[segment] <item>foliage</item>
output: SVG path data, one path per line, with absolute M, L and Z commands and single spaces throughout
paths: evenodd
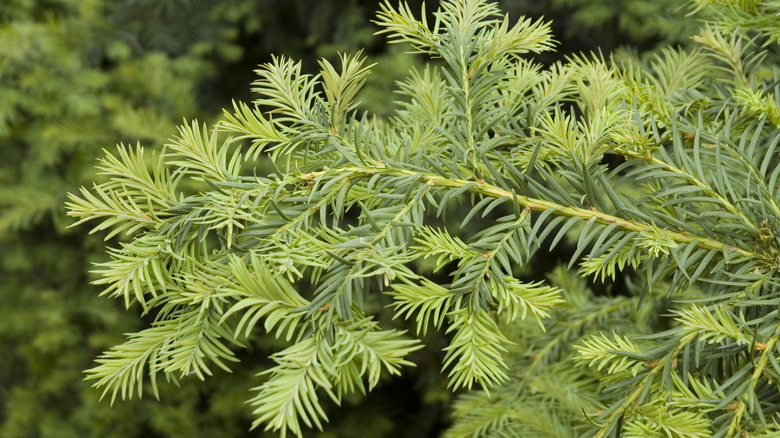
M 326 400 L 339 404 L 347 394 L 371 391 L 385 375 L 399 374 L 422 345 L 397 317 L 409 320 L 418 335 L 436 329 L 448 335 L 442 366 L 449 388 L 464 391 L 455 405 L 449 436 L 774 436 L 778 426 L 778 312 L 780 129 L 774 21 L 777 3 L 718 2 L 697 35 L 695 49 L 667 49 L 646 60 L 579 55 L 545 68 L 528 57 L 553 48 L 548 22 L 521 19 L 514 24 L 494 5 L 480 0 L 449 0 L 430 20 L 405 6 L 382 5 L 377 20 L 390 42 L 406 43 L 431 61 L 399 85 L 398 111 L 385 120 L 356 111 L 355 97 L 373 68 L 362 55 L 342 55 L 339 66 L 323 59 L 317 76 L 302 72 L 301 63 L 279 56 L 258 70 L 253 103 L 236 102 L 213 129 L 194 120 L 183 125 L 159 155 L 121 145 L 100 161 L 105 180 L 70 196 L 69 215 L 130 239 L 109 249 L 111 260 L 96 267 L 105 293 L 141 310 L 155 323 L 102 354 L 88 376 L 109 397 L 141 397 L 146 374 L 155 393 L 159 376 L 176 381 L 192 374 L 202 378 L 217 368 L 231 368 L 239 348 L 266 332 L 286 344 L 270 357 L 274 366 L 260 368 L 253 392 L 254 426 L 301 436 L 303 428 L 323 428 Z M 551 248 L 564 248 L 570 263 L 543 282 L 526 270 Z M 619 295 L 593 293 L 578 277 L 626 283 Z M 273 161 L 273 171 L 262 175 L 255 170 L 261 155 Z M 392 309 L 396 322 L 383 320 L 383 306 Z M 208 189 L 194 191 L 189 181 L 207 183 Z
M 223 374 L 203 385 L 183 381 L 181 388 L 161 384 L 161 395 L 170 403 L 163 407 L 151 400 L 127 402 L 110 409 L 108 404 L 99 404 L 82 371 L 100 351 L 121 341 L 120 333 L 140 330 L 149 322 L 98 296 L 99 288 L 88 283 L 87 271 L 92 262 L 105 261 L 102 239 L 111 231 L 88 237 L 86 230 L 66 230 L 65 207 L 66 193 L 103 176 L 95 175 L 94 162 L 106 145 L 118 141 L 131 144 L 141 141 L 154 150 L 175 132 L 175 124 L 187 114 L 213 121 L 236 87 L 247 88 L 244 80 L 231 81 L 237 65 L 250 65 L 286 45 L 294 56 L 334 53 L 321 48 L 334 28 L 341 29 L 339 50 L 352 50 L 372 32 L 367 22 L 352 28 L 364 12 L 360 2 L 353 1 L 338 18 L 319 25 L 314 15 L 302 14 L 296 22 L 304 35 L 287 33 L 284 40 L 269 38 L 280 24 L 281 2 L 271 8 L 266 1 L 248 0 L 200 1 L 4 0 L 0 8 L 0 253 L 0 341 L 4 347 L 0 364 L 0 437 L 56 437 L 243 436 L 251 422 L 239 381 L 247 381 L 249 368 L 233 366 L 233 374 Z M 267 340 L 255 339 L 241 356 L 251 362 L 256 352 L 268 348 Z M 308 1 L 283 2 L 287 9 L 308 10 Z M 312 41 L 293 50 L 297 42 L 312 37 Z M 249 66 L 237 70 L 251 75 Z M 322 1 L 323 9 L 336 3 Z M 110 239 L 116 245 L 121 236 Z

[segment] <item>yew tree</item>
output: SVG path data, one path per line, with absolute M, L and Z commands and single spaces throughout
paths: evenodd
M 220 368 L 229 372 L 239 350 L 256 336 L 273 335 L 285 344 L 257 366 L 256 382 L 247 382 L 256 426 L 297 436 L 326 422 L 324 406 L 373 390 L 386 376 L 401 374 L 420 348 L 442 349 L 441 377 L 458 395 L 447 437 L 486 436 L 687 437 L 778 436 L 780 252 L 780 84 L 777 73 L 780 1 L 697 2 L 706 12 L 692 49 L 667 48 L 648 58 L 583 53 L 545 67 L 534 56 L 556 48 L 547 21 L 505 17 L 494 4 L 481 0 L 448 0 L 430 20 L 405 5 L 382 4 L 375 22 L 392 43 L 404 43 L 428 60 L 398 85 L 394 113 L 383 118 L 358 110 L 360 88 L 380 65 L 368 65 L 362 53 L 342 55 L 339 64 L 322 59 L 318 75 L 304 74 L 298 61 L 281 56 L 258 68 L 254 102 L 235 102 L 214 127 L 187 121 L 161 151 L 120 145 L 99 161 L 103 181 L 70 196 L 69 214 L 123 239 L 94 270 L 105 294 L 141 310 L 154 323 L 102 354 L 86 375 L 111 400 L 143 395 L 146 382 L 155 394 L 157 379 L 206 378 Z M 566 262 L 548 274 L 533 272 L 534 263 L 563 248 Z M 434 330 L 445 345 L 424 345 L 421 338 Z M 609 294 L 594 285 L 619 280 L 623 286 Z

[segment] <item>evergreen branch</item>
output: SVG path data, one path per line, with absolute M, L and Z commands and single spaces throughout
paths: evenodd
M 122 297 L 128 309 L 133 302 L 138 302 L 144 310 L 148 310 L 147 293 L 154 298 L 158 298 L 158 291 L 165 292 L 167 286 L 170 282 L 170 273 L 166 267 L 170 261 L 170 241 L 162 236 L 146 235 L 129 243 L 121 243 L 121 249 L 108 249 L 113 260 L 96 265 L 101 269 L 96 270 L 102 277 L 92 283 L 100 285 L 107 285 L 101 295 L 109 295 L 114 298 Z
M 219 322 L 219 315 L 212 311 L 192 313 L 192 317 L 179 317 L 176 340 L 168 344 L 165 352 L 159 356 L 159 369 L 168 375 L 179 372 L 182 377 L 194 374 L 201 380 L 212 374 L 205 359 L 209 360 L 226 372 L 232 371 L 225 362 L 239 362 L 234 353 L 224 344 L 223 339 L 235 345 L 241 345 L 233 336 L 228 327 L 222 326 Z
M 642 364 L 647 370 L 641 371 L 644 375 L 633 383 L 634 389 L 627 394 L 619 402 L 600 414 L 598 420 L 607 420 L 602 422 L 597 433 L 593 438 L 604 438 L 613 431 L 620 418 L 636 405 L 641 397 L 646 397 L 648 393 L 648 388 L 660 374 L 669 373 L 674 373 L 674 370 L 669 368 L 677 366 L 676 359 L 680 353 L 690 343 L 678 341 L 674 343 L 674 347 L 664 355 L 666 360 L 647 361 Z M 612 351 L 619 353 L 616 349 Z
M 728 428 L 727 435 L 729 437 L 736 436 L 741 433 L 741 426 L 742 418 L 746 410 L 753 412 L 762 409 L 755 397 L 757 387 L 761 382 L 765 376 L 767 366 L 770 361 L 770 357 L 774 358 L 777 353 L 775 350 L 775 346 L 780 336 L 780 325 L 777 325 L 770 339 L 765 343 L 756 343 L 754 349 L 760 352 L 758 362 L 754 362 L 754 366 L 747 385 L 743 385 L 736 398 L 733 416 Z M 771 360 L 775 362 L 776 358 Z
M 210 132 L 205 124 L 199 128 L 197 120 L 193 120 L 190 125 L 183 125 L 179 127 L 179 136 L 174 140 L 166 145 L 173 153 L 166 154 L 166 158 L 172 158 L 178 155 L 181 159 L 168 161 L 167 165 L 175 165 L 188 172 L 210 181 L 234 181 L 239 173 L 242 156 L 237 148 L 229 158 L 228 156 L 233 140 L 228 138 L 219 146 L 218 139 L 218 128 Z
M 470 389 L 474 383 L 479 383 L 484 389 L 507 380 L 507 367 L 503 353 L 510 342 L 498 328 L 493 318 L 486 311 L 474 311 L 469 308 L 464 308 L 451 311 L 449 315 L 451 324 L 446 332 L 456 332 L 449 346 L 444 349 L 446 353 L 443 368 L 452 367 L 448 375 L 450 379 L 448 386 L 454 388 L 464 387 Z
M 386 167 L 343 167 L 320 172 L 314 172 L 297 176 L 300 180 L 305 181 L 314 179 L 323 175 L 328 172 L 340 174 L 360 175 L 365 177 L 379 174 L 389 176 L 404 176 L 415 177 L 419 182 L 428 184 L 432 186 L 459 189 L 465 189 L 469 192 L 496 199 L 505 198 L 515 199 L 519 206 L 534 211 L 545 211 L 550 209 L 559 215 L 594 221 L 603 225 L 614 224 L 622 230 L 653 234 L 653 224 L 643 224 L 598 211 L 572 206 L 567 206 L 542 199 L 519 195 L 489 184 L 442 176 Z M 723 250 L 724 244 L 713 239 L 669 230 L 663 230 L 666 237 L 679 244 L 684 244 L 694 242 L 698 247 L 709 250 Z M 740 248 L 734 248 L 734 251 L 749 259 L 762 259 L 760 254 Z
M 574 347 L 578 352 L 577 360 L 581 363 L 595 368 L 600 371 L 605 370 L 610 374 L 615 374 L 625 372 L 629 372 L 634 376 L 645 367 L 645 361 L 624 355 L 623 353 L 632 353 L 634 356 L 643 354 L 639 346 L 633 343 L 626 337 L 621 337 L 613 332 L 612 339 L 602 333 L 598 336 L 594 336 L 587 339 L 581 344 Z
M 650 165 L 656 165 L 660 169 L 678 177 L 682 179 L 688 184 L 702 189 L 705 194 L 717 200 L 720 205 L 751 228 L 756 229 L 756 224 L 742 211 L 726 198 L 717 192 L 708 184 L 698 179 L 693 175 L 671 164 L 654 157 L 645 155 L 640 155 L 628 149 L 614 147 L 615 152 L 630 158 L 640 159 L 646 162 Z M 698 141 L 696 146 L 698 148 Z
M 87 375 L 86 380 L 97 380 L 92 387 L 103 387 L 102 398 L 110 391 L 112 405 L 119 394 L 123 400 L 130 399 L 135 395 L 142 397 L 145 370 L 148 364 L 153 392 L 157 396 L 156 375 L 158 368 L 157 364 L 160 352 L 176 335 L 177 321 L 166 321 L 156 326 L 128 335 L 128 341 L 112 348 L 96 359 L 97 366 L 86 371 Z
M 156 377 L 157 373 L 162 372 L 170 378 L 178 371 L 182 375 L 196 374 L 202 379 L 211 372 L 203 358 L 207 358 L 221 368 L 229 371 L 223 360 L 237 362 L 232 352 L 219 340 L 223 338 L 235 344 L 239 344 L 224 327 L 220 327 L 215 316 L 210 312 L 202 314 L 196 310 L 181 310 L 176 312 L 177 319 L 162 320 L 155 323 L 152 327 L 130 335 L 128 341 L 105 352 L 96 361 L 99 365 L 87 371 L 87 380 L 97 380 L 93 387 L 104 387 L 103 396 L 111 392 L 111 404 L 119 394 L 122 399 L 131 399 L 135 395 L 142 397 L 145 370 L 148 368 L 153 392 L 159 399 Z
M 120 198 L 132 198 L 136 202 L 145 201 L 155 203 L 158 209 L 164 209 L 176 202 L 175 193 L 176 184 L 165 169 L 161 157 L 152 156 L 152 160 L 156 165 L 152 168 L 154 174 L 150 174 L 144 154 L 144 148 L 139 145 L 136 146 L 135 151 L 120 144 L 117 148 L 118 158 L 104 149 L 105 158 L 99 159 L 100 164 L 98 168 L 100 174 L 112 176 L 110 183 L 101 184 L 101 189 L 116 192 Z
M 337 73 L 334 67 L 326 60 L 320 61 L 321 75 L 326 96 L 332 109 L 331 118 L 331 125 L 333 129 L 338 130 L 343 116 L 349 111 L 356 106 L 353 101 L 358 92 L 364 84 L 371 68 L 374 64 L 364 67 L 365 58 L 361 58 L 360 52 L 352 57 L 341 55 L 342 73 Z
M 512 423 L 513 406 L 505 400 L 498 400 L 496 396 L 490 397 L 486 393 L 474 392 L 469 392 L 458 398 L 455 404 L 453 416 L 459 420 L 443 434 L 445 438 L 463 438 L 497 436 L 520 436 L 519 425 Z
M 621 404 L 612 407 L 608 413 L 606 411 L 598 418 L 605 417 L 605 421 L 600 426 L 595 438 L 605 438 L 612 432 L 617 424 L 618 419 L 622 417 L 625 413 L 635 405 L 636 401 L 640 396 L 653 381 L 662 367 L 660 364 L 650 369 L 635 385 L 637 387 L 627 395 L 623 400 Z
M 272 108 L 270 113 L 279 115 L 277 121 L 282 122 L 301 123 L 308 119 L 315 101 L 319 97 L 319 93 L 315 89 L 318 78 L 311 75 L 301 73 L 301 63 L 282 57 L 273 56 L 271 62 L 255 72 L 261 77 L 253 85 L 252 91 L 256 92 L 263 97 L 254 102 L 260 106 L 266 105 Z
M 329 375 L 332 371 L 322 366 L 330 360 L 331 353 L 323 339 L 307 337 L 271 357 L 278 364 L 260 374 L 271 374 L 270 379 L 260 386 L 252 389 L 259 393 L 248 402 L 254 409 L 253 414 L 257 417 L 251 426 L 255 428 L 264 422 L 268 422 L 264 430 L 279 431 L 282 438 L 286 437 L 288 431 L 298 437 L 302 437 L 301 421 L 307 426 L 322 429 L 322 420 L 328 420 L 317 396 L 317 390 L 322 389 L 334 401 L 339 399 L 333 391 Z
M 280 431 L 283 438 L 288 431 L 300 437 L 302 433 L 300 426 L 301 421 L 308 427 L 322 428 L 321 420 L 328 420 L 317 396 L 317 390 L 321 389 L 334 401 L 339 402 L 343 393 L 356 390 L 364 391 L 362 376 L 367 375 L 369 389 L 376 387 L 383 369 L 392 374 L 398 374 L 401 366 L 412 366 L 411 362 L 404 359 L 406 355 L 422 347 L 417 340 L 403 339 L 403 332 L 374 330 L 375 326 L 370 320 L 364 319 L 336 326 L 332 343 L 318 335 L 306 337 L 287 349 L 272 356 L 277 365 L 261 374 L 271 374 L 270 379 L 255 389 L 259 393 L 248 402 L 255 408 L 254 413 L 257 417 L 253 424 L 256 428 L 261 422 L 267 422 L 266 430 Z
M 652 63 L 652 71 L 656 74 L 648 78 L 663 91 L 665 96 L 671 98 L 677 93 L 701 88 L 706 77 L 710 64 L 707 59 L 698 48 L 688 51 L 671 48 L 665 48 L 661 53 L 654 56 Z
M 400 375 L 401 366 L 415 366 L 412 362 L 405 359 L 408 354 L 423 347 L 419 341 L 404 338 L 405 332 L 400 332 L 393 330 L 376 330 L 376 324 L 367 320 L 359 321 L 337 326 L 335 337 L 332 347 L 338 352 L 334 355 L 334 366 L 340 370 L 348 364 L 354 364 L 354 379 L 336 378 L 337 382 L 362 381 L 360 377 L 367 375 L 369 391 L 379 383 L 382 371 L 386 371 L 392 375 Z M 344 392 L 344 385 L 339 384 L 340 394 Z M 353 392 L 353 388 L 347 385 L 346 390 Z M 344 376 L 340 371 L 339 376 Z M 362 382 L 360 386 L 362 392 Z
M 435 328 L 439 329 L 444 321 L 448 311 L 453 305 L 456 295 L 446 288 L 424 278 L 420 278 L 421 284 L 415 284 L 403 278 L 403 283 L 393 283 L 391 286 L 393 290 L 387 294 L 393 297 L 393 305 L 396 312 L 395 317 L 405 316 L 407 320 L 416 312 L 417 334 L 425 334 L 431 321 Z
M 675 319 L 682 323 L 689 334 L 688 336 L 697 337 L 701 340 L 706 340 L 710 343 L 721 342 L 727 338 L 733 339 L 737 345 L 743 345 L 750 344 L 750 336 L 746 336 L 735 323 L 733 318 L 727 310 L 720 306 L 716 306 L 713 313 L 707 307 L 700 307 L 693 304 L 691 306 L 678 312 L 679 316 Z
M 95 195 L 83 187 L 79 190 L 81 197 L 68 193 L 70 202 L 66 203 L 68 210 L 68 215 L 76 217 L 81 219 L 69 226 L 74 227 L 88 221 L 103 218 L 102 222 L 92 228 L 91 233 L 108 229 L 112 230 L 105 237 L 106 241 L 119 233 L 133 234 L 142 229 L 152 229 L 161 223 L 145 211 L 131 198 L 123 199 L 115 192 L 94 184 L 93 189 L 96 193 Z
M 548 356 L 561 344 L 570 339 L 572 333 L 579 333 L 585 328 L 606 316 L 614 314 L 619 311 L 637 305 L 635 300 L 621 299 L 607 305 L 598 306 L 598 308 L 586 313 L 579 318 L 565 318 L 566 323 L 563 330 L 560 330 L 554 337 L 549 339 L 541 348 L 533 352 L 533 360 L 525 369 L 523 373 L 525 384 L 534 374 L 536 369 L 548 360 Z
M 445 116 L 446 108 L 445 89 L 446 85 L 441 79 L 437 71 L 427 67 L 422 73 L 412 69 L 409 78 L 399 84 L 399 93 L 408 97 L 410 101 L 403 101 L 399 102 L 400 109 L 396 113 L 396 124 L 401 125 L 407 124 L 411 125 L 423 120 L 423 126 L 426 133 L 418 136 L 425 139 L 425 135 L 441 135 L 436 132 L 436 126 L 440 126 Z M 418 141 L 418 144 L 435 143 L 432 139 L 427 142 Z
M 611 247 L 603 254 L 595 257 L 592 256 L 580 263 L 580 271 L 586 275 L 594 275 L 600 278 L 603 283 L 608 277 L 614 280 L 618 272 L 622 272 L 627 267 L 637 268 L 641 264 L 642 253 L 636 249 L 643 241 L 635 237 L 629 235 Z M 629 241 L 634 244 L 628 245 Z
M 388 34 L 388 43 L 408 43 L 417 51 L 421 53 L 433 53 L 433 47 L 439 43 L 440 39 L 438 33 L 439 21 L 437 20 L 433 31 L 431 31 L 428 25 L 425 12 L 421 13 L 421 21 L 418 21 L 406 3 L 401 3 L 397 10 L 390 5 L 389 1 L 385 1 L 380 7 L 375 23 L 385 28 L 377 32 L 377 34 Z
M 744 45 L 742 36 L 736 29 L 727 40 L 724 36 L 717 28 L 706 23 L 702 28 L 699 35 L 694 36 L 693 40 L 707 47 L 718 58 L 727 64 L 730 68 L 722 70 L 726 73 L 736 75 L 739 83 L 746 88 L 750 88 L 749 71 L 749 65 L 755 62 L 748 61 L 747 65 L 743 62 L 743 58 L 747 52 L 748 47 L 752 45 L 752 41 Z
M 674 438 L 706 438 L 711 437 L 711 421 L 700 412 L 672 408 L 668 406 L 652 404 L 648 404 L 640 407 L 626 423 L 624 428 L 625 436 L 635 438 L 660 436 Z
M 780 109 L 773 93 L 765 95 L 763 91 L 759 89 L 749 88 L 737 88 L 734 95 L 736 99 L 747 111 L 759 116 L 764 116 L 777 127 L 780 128 Z
M 264 327 L 266 332 L 271 333 L 275 330 L 275 337 L 284 337 L 287 341 L 291 340 L 294 334 L 302 329 L 305 312 L 299 310 L 310 303 L 300 296 L 288 281 L 272 272 L 267 263 L 261 259 L 255 252 L 250 252 L 246 257 L 246 262 L 235 256 L 231 257 L 228 264 L 232 281 L 225 287 L 234 294 L 237 301 L 223 315 L 220 324 L 241 311 L 243 315 L 235 327 L 235 334 L 236 338 L 244 330 L 243 336 L 248 338 L 252 330 L 261 318 L 265 318 Z
M 218 129 L 228 132 L 243 134 L 235 138 L 236 142 L 246 139 L 252 139 L 252 146 L 247 152 L 247 157 L 251 156 L 255 161 L 267 145 L 272 144 L 284 144 L 289 142 L 290 138 L 278 130 L 276 125 L 271 120 L 264 118 L 257 108 L 251 109 L 246 103 L 233 101 L 233 114 L 226 110 L 223 111 L 223 118 L 218 125 Z
M 551 375 L 540 375 L 533 388 L 522 393 L 515 392 L 511 386 L 507 385 L 490 394 L 483 391 L 471 391 L 459 396 L 454 403 L 453 412 L 454 424 L 443 435 L 447 438 L 484 437 L 500 437 L 533 436 L 557 438 L 581 436 L 583 431 L 580 420 L 581 412 L 586 403 L 579 395 L 590 390 L 590 381 L 566 363 L 558 363 L 551 370 Z
M 447 264 L 457 260 L 460 264 L 480 255 L 476 251 L 469 249 L 468 245 L 456 236 L 452 236 L 445 231 L 436 229 L 429 227 L 422 227 L 418 234 L 414 239 L 418 244 L 410 249 L 416 250 L 425 258 L 438 256 L 435 262 L 435 271 L 437 271 Z
M 385 320 L 372 293 L 388 293 L 392 316 L 414 319 L 418 335 L 448 322 L 444 364 L 451 388 L 489 387 L 496 399 L 473 393 L 459 399 L 451 435 L 722 436 L 773 432 L 778 396 L 777 319 L 780 255 L 777 156 L 780 94 L 765 74 L 775 52 L 757 47 L 761 41 L 776 41 L 776 28 L 761 15 L 773 7 L 749 1 L 717 9 L 722 28 L 706 24 L 696 40 L 709 51 L 668 51 L 647 62 L 629 61 L 621 72 L 600 57 L 574 56 L 547 69 L 519 55 L 552 47 L 548 23 L 521 19 L 514 25 L 486 0 L 446 0 L 430 25 L 401 4 L 396 10 L 384 2 L 377 21 L 390 38 L 441 61 L 399 85 L 407 99 L 387 122 L 355 113 L 357 94 L 371 73 L 362 55 L 342 55 L 340 69 L 323 60 L 318 76 L 302 74 L 302 63 L 279 57 L 259 69 L 254 106 L 238 103 L 216 128 L 185 123 L 160 157 L 147 164 L 140 147 L 106 155 L 100 167 L 109 180 L 69 198 L 69 214 L 111 233 L 127 232 L 130 241 L 109 252 L 112 260 L 97 267 L 105 294 L 140 303 L 146 315 L 156 310 L 156 323 L 103 354 L 87 376 L 113 398 L 140 395 L 145 372 L 156 395 L 156 374 L 209 376 L 212 364 L 227 370 L 235 358 L 230 345 L 255 336 L 258 326 L 284 344 L 252 400 L 256 426 L 301 437 L 303 426 L 320 428 L 326 419 L 323 395 L 338 404 L 346 394 L 374 389 L 383 373 L 398 374 L 421 344 L 374 322 Z M 571 243 L 570 267 L 579 263 L 579 276 L 611 277 L 604 292 L 623 298 L 596 297 L 580 283 L 561 288 L 518 278 L 543 244 Z M 275 172 L 267 178 L 243 175 L 246 156 L 257 158 L 267 151 Z M 451 284 L 413 271 L 430 268 L 451 278 Z M 186 178 L 198 183 L 196 195 L 177 186 Z M 657 291 L 667 288 L 683 301 L 672 301 Z M 609 151 L 627 160 L 609 164 Z M 580 417 L 584 411 L 597 413 L 592 422 Z M 460 220 L 459 235 L 447 220 Z M 645 302 L 641 311 L 628 306 Z
M 498 301 L 497 314 L 502 315 L 507 324 L 515 321 L 520 315 L 520 319 L 524 319 L 529 311 L 542 329 L 545 330 L 541 319 L 549 316 L 549 311 L 553 306 L 566 302 L 560 297 L 561 289 L 545 285 L 541 282 L 531 283 L 523 283 L 512 277 L 507 276 L 500 281 L 491 278 L 490 285 L 490 290 L 495 291 L 495 297 Z
M 458 398 L 455 406 L 457 422 L 443 434 L 444 438 L 484 438 L 493 437 L 508 438 L 522 436 L 530 436 L 556 438 L 574 437 L 571 427 L 559 413 L 548 410 L 545 400 L 533 399 L 520 401 L 504 396 L 472 392 Z

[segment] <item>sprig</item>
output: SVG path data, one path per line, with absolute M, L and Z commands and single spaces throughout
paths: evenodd
M 697 40 L 705 49 L 666 51 L 646 63 L 636 60 L 617 65 L 600 57 L 575 56 L 546 68 L 526 55 L 552 49 L 549 23 L 522 18 L 513 25 L 493 4 L 480 0 L 445 0 L 431 25 L 404 5 L 382 4 L 377 21 L 392 42 L 405 42 L 432 61 L 399 84 L 398 112 L 385 120 L 357 113 L 359 91 L 372 72 L 363 55 L 342 55 L 338 67 L 323 59 L 320 74 L 304 74 L 300 62 L 278 57 L 259 69 L 254 104 L 236 103 L 214 129 L 187 122 L 163 152 L 147 162 L 142 148 L 121 146 L 100 163 L 107 180 L 70 197 L 69 214 L 123 240 L 96 269 L 105 295 L 139 304 L 153 324 L 102 355 L 87 377 L 112 398 L 142 395 L 144 375 L 173 379 L 208 376 L 214 367 L 228 369 L 237 349 L 256 336 L 273 335 L 283 345 L 254 388 L 254 426 L 302 437 L 303 426 L 323 429 L 327 400 L 338 404 L 346 394 L 370 392 L 384 375 L 399 375 L 422 344 L 394 326 L 408 320 L 420 336 L 434 329 L 449 339 L 442 364 L 451 389 L 488 390 L 498 398 L 468 414 L 461 408 L 484 398 L 472 392 L 463 397 L 450 435 L 564 434 L 563 429 L 597 437 L 620 435 L 727 436 L 772 431 L 779 404 L 777 351 L 780 250 L 780 174 L 776 109 L 764 99 L 779 95 L 762 72 L 769 52 L 756 48 L 761 37 L 706 24 Z M 534 271 L 556 246 L 569 252 L 568 275 L 594 276 L 607 283 L 600 296 L 558 272 L 552 285 Z M 537 402 L 547 414 L 523 406 Z

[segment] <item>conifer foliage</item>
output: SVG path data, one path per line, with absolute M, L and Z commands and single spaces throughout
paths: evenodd
M 273 334 L 288 346 L 270 355 L 273 365 L 260 370 L 250 401 L 258 426 L 296 436 L 327 421 L 323 405 L 375 388 L 383 375 L 399 374 L 422 345 L 416 336 L 435 329 L 448 336 L 442 371 L 453 391 L 461 389 L 446 436 L 631 436 L 686 437 L 777 436 L 780 321 L 777 311 L 780 258 L 780 90 L 771 62 L 777 59 L 775 16 L 778 2 L 718 2 L 703 25 L 691 51 L 668 49 L 649 59 L 612 61 L 586 54 L 543 68 L 530 54 L 554 49 L 548 23 L 521 18 L 516 24 L 486 0 L 444 1 L 431 23 L 404 5 L 383 4 L 376 21 L 391 42 L 407 43 L 431 61 L 398 85 L 398 110 L 386 120 L 356 111 L 356 96 L 372 70 L 361 54 L 343 55 L 338 65 L 322 60 L 319 75 L 302 74 L 300 63 L 282 56 L 259 68 L 252 103 L 236 102 L 213 129 L 192 120 L 158 153 L 120 146 L 99 162 L 104 181 L 70 196 L 69 215 L 128 240 L 108 250 L 111 260 L 95 268 L 105 294 L 141 308 L 156 322 L 100 356 L 88 375 L 109 399 L 142 396 L 144 379 L 206 377 L 219 368 L 229 370 L 238 349 L 259 332 Z M 570 262 L 543 281 L 529 277 L 525 268 L 552 247 L 571 248 Z M 628 285 L 617 297 L 593 293 L 581 278 L 609 281 L 619 277 Z M 395 314 L 397 327 L 378 317 L 384 304 Z M 272 160 L 273 170 L 263 175 L 256 169 L 262 156 Z
M 71 221 L 65 217 L 65 194 L 96 179 L 94 162 L 106 146 L 116 142 L 135 144 L 139 140 L 148 148 L 158 149 L 175 131 L 183 116 L 216 119 L 235 86 L 248 90 L 249 79 L 236 78 L 238 70 L 251 77 L 251 68 L 226 68 L 246 61 L 250 66 L 283 46 L 287 53 L 328 55 L 337 49 L 356 51 L 374 31 L 367 8 L 357 1 L 345 6 L 340 0 L 318 2 L 318 8 L 340 11 L 323 23 L 321 14 L 311 14 L 309 0 L 270 2 L 266 0 L 172 0 L 1 0 L 0 5 L 0 346 L 0 435 L 4 438 L 116 438 L 244 436 L 250 423 L 244 389 L 232 382 L 248 380 L 252 368 L 243 364 L 205 384 L 195 380 L 160 388 L 164 406 L 151 399 L 135 400 L 110 407 L 108 403 L 99 403 L 82 372 L 99 352 L 121 341 L 123 332 L 134 332 L 147 323 L 134 311 L 125 311 L 122 304 L 98 296 L 100 287 L 90 285 L 87 272 L 93 261 L 106 259 L 102 232 L 87 238 L 88 227 L 65 229 Z M 287 33 L 282 40 L 274 37 L 293 21 L 301 33 Z M 338 45 L 326 46 L 337 31 Z

